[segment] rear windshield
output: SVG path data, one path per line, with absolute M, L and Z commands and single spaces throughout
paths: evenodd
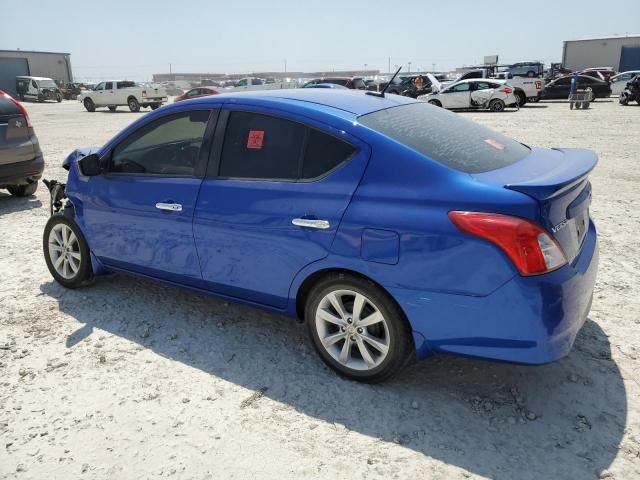
M 528 147 L 494 131 L 464 118 L 459 114 L 421 102 L 389 108 L 361 116 L 358 120 L 361 124 L 387 136 L 446 166 L 465 173 L 479 173 L 493 170 L 507 166 L 524 158 L 530 151 Z

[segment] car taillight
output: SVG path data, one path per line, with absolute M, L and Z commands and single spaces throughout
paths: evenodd
M 448 214 L 452 222 L 462 231 L 489 241 L 501 248 L 513 262 L 521 275 L 527 276 L 542 274 L 558 269 L 567 263 L 564 253 L 559 245 L 546 230 L 532 222 L 521 218 L 507 215 L 477 212 L 453 211 Z
M 28 115 L 27 111 L 23 105 L 5 92 L 0 91 L 0 96 L 2 96 L 15 105 L 19 110 L 22 115 L 25 119 L 27 124 L 27 127 L 31 128 L 32 124 Z
M 142 94 L 141 92 L 142 97 L 146 97 L 147 95 L 147 94 L 146 90 L 142 90 Z
M 502 87 L 499 91 L 506 94 L 511 94 L 513 91 L 514 90 L 508 87 Z

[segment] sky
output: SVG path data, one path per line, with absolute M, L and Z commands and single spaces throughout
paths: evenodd
M 31 0 L 25 3 L 11 0 L 0 0 L 0 49 L 12 49 L 69 52 L 75 80 L 84 81 L 117 78 L 146 81 L 155 73 L 175 72 L 248 73 L 259 71 L 285 71 L 304 71 L 360 70 L 365 68 L 386 71 L 396 65 L 417 70 L 449 71 L 456 67 L 481 63 L 485 55 L 498 54 L 500 63 L 539 59 L 546 63 L 561 61 L 563 41 L 580 38 L 632 34 L 640 34 L 640 0 L 554 0 L 480 2 L 472 0 L 437 1 L 283 0 L 259 1 L 251 0 L 182 2 L 174 0 L 129 0 L 93 1 L 59 4 L 53 1 Z

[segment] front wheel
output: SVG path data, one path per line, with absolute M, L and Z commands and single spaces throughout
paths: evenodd
M 85 239 L 79 228 L 73 220 L 60 213 L 51 216 L 46 225 L 43 236 L 43 248 L 46 264 L 51 274 L 57 282 L 67 288 L 77 288 L 89 282 L 93 278 L 89 249 Z
M 56 100 L 58 103 L 62 102 L 62 97 L 59 93 L 58 95 L 57 93 Z
M 340 374 L 351 379 L 369 383 L 376 383 L 387 379 L 398 373 L 412 357 L 413 347 L 410 330 L 402 312 L 392 298 L 383 290 L 371 282 L 355 276 L 344 274 L 337 274 L 323 279 L 312 289 L 306 302 L 305 317 L 314 346 L 325 363 Z
M 89 112 L 94 112 L 95 110 L 95 105 L 93 101 L 89 98 L 85 98 L 83 102 L 84 105 L 86 110 Z
M 624 92 L 619 96 L 619 103 L 624 106 L 628 105 L 629 101 L 629 95 Z
M 489 109 L 493 112 L 501 112 L 503 111 L 505 107 L 505 102 L 500 99 L 494 99 L 490 101 L 489 105 Z
M 26 185 L 16 185 L 10 186 L 6 189 L 14 196 L 19 197 L 24 197 L 32 195 L 36 192 L 38 185 L 37 181 Z
M 428 103 L 437 107 L 442 107 L 442 105 L 440 101 L 431 99 L 433 100 L 429 100 Z
M 140 108 L 140 105 L 136 98 L 132 97 L 128 99 L 128 105 L 131 112 L 139 112 Z

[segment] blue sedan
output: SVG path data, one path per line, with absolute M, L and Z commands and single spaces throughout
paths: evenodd
M 59 211 L 48 220 L 43 237 L 44 256 L 52 276 L 68 289 L 82 286 L 100 273 L 117 272 L 138 275 L 282 313 L 306 322 L 312 341 L 323 361 L 343 376 L 374 383 L 389 378 L 413 360 L 442 352 L 526 364 L 550 363 L 568 353 L 589 312 L 596 275 L 598 253 L 596 229 L 590 218 L 591 186 L 588 178 L 598 159 L 592 151 L 578 149 L 544 149 L 527 146 L 445 110 L 401 96 L 339 90 L 301 89 L 217 95 L 173 104 L 143 116 L 100 148 L 76 149 L 63 163 L 69 172 L 65 193 L 57 196 Z

